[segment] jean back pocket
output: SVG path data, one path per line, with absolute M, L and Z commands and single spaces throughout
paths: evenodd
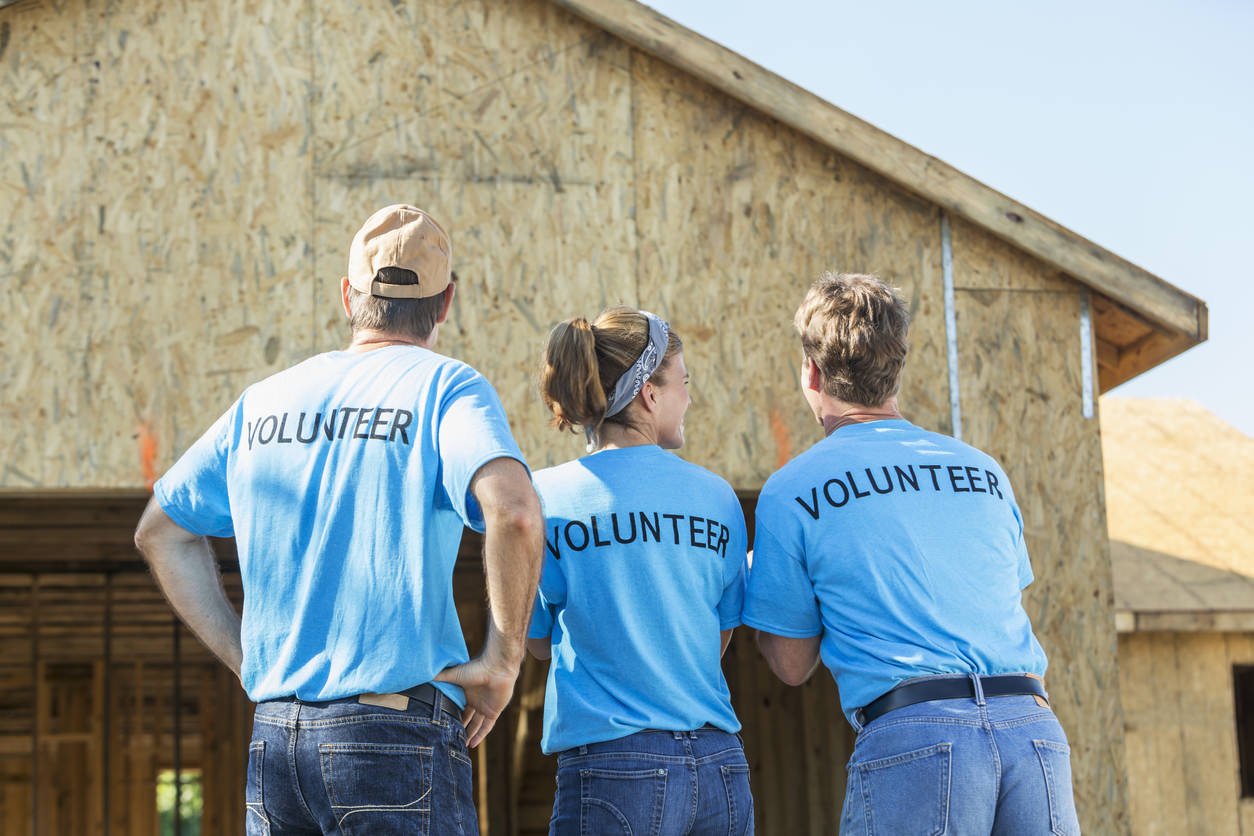
M 1070 760 L 1070 747 L 1064 743 L 1046 740 L 1033 740 L 1034 745 L 1044 773 L 1050 815 L 1051 833 L 1057 836 L 1077 836 L 1080 832 L 1074 800 Z
M 660 834 L 665 802 L 668 770 L 664 768 L 632 769 L 583 768 L 579 770 L 581 788 L 580 827 L 583 836 L 656 836 Z
M 246 820 L 245 827 L 246 836 L 270 836 L 270 823 L 264 807 L 264 788 L 263 784 L 265 741 L 254 741 L 249 744 L 247 767 L 247 776 L 245 792 L 246 809 L 245 816 Z
M 749 768 L 747 764 L 727 764 L 720 767 L 728 804 L 728 836 L 745 836 L 753 833 L 754 806 L 749 781 Z
M 851 787 L 847 796 L 845 816 L 850 823 L 863 824 L 868 836 L 894 834 L 925 834 L 935 836 L 945 833 L 947 828 L 951 771 L 951 743 L 940 743 L 929 747 L 860 763 L 850 767 L 850 781 L 857 781 L 857 789 Z
M 428 833 L 430 823 L 433 747 L 411 745 L 339 742 L 319 745 L 323 783 L 341 832 L 347 836 L 374 834 Z

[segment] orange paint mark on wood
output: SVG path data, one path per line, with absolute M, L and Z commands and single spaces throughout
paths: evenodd
M 776 469 L 780 468 L 791 459 L 791 445 L 790 432 L 778 409 L 772 409 L 770 413 L 770 421 L 771 431 L 777 446 L 777 458 Z
M 141 421 L 139 426 L 138 437 L 141 469 L 145 480 L 146 486 L 151 493 L 156 479 L 155 466 L 157 451 L 157 443 L 150 425 L 147 421 Z

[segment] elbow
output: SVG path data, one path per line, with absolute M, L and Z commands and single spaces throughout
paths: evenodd
M 534 497 L 527 507 L 515 514 L 512 523 L 520 536 L 524 536 L 538 543 L 543 543 L 545 522 L 538 497 Z
M 167 558 L 171 547 L 193 542 L 199 538 L 176 524 L 168 517 L 154 498 L 149 503 L 141 517 L 134 532 L 133 541 L 137 550 L 151 568 Z
M 782 681 L 791 686 L 798 686 L 804 684 L 816 669 L 819 657 L 819 642 L 817 637 L 805 639 L 786 638 L 759 631 L 758 636 L 759 649 L 774 674 Z
M 526 542 L 542 542 L 544 534 L 544 521 L 538 496 L 532 491 L 529 496 L 520 497 L 499 510 L 493 521 L 513 538 Z
M 804 684 L 809 678 L 813 668 L 803 669 L 799 667 L 791 667 L 780 665 L 772 665 L 772 669 L 778 678 L 786 684 L 792 686 L 799 686 Z
M 133 540 L 135 548 L 146 561 L 150 561 L 150 557 L 152 537 L 151 526 L 147 524 L 147 516 L 139 522 L 134 533 Z

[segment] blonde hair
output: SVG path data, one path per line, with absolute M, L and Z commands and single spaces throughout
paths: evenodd
M 815 363 L 822 375 L 824 392 L 840 401 L 867 406 L 879 406 L 898 393 L 908 347 L 907 338 L 909 314 L 905 303 L 893 288 L 874 275 L 824 272 L 811 286 L 794 317 L 794 325 L 801 338 L 804 354 Z
M 619 378 L 635 363 L 647 346 L 649 331 L 648 320 L 640 311 L 627 307 L 612 307 L 601 312 L 592 323 L 579 316 L 560 323 L 551 330 L 546 348 L 540 382 L 541 394 L 545 404 L 553 412 L 552 424 L 562 430 L 583 426 L 595 431 L 603 423 L 631 424 L 630 407 L 613 416 L 605 417 L 608 401 Z M 664 383 L 667 365 L 682 349 L 682 342 L 671 329 L 661 364 L 649 379 L 657 385 Z

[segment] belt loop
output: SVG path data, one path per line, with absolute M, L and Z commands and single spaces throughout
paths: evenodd
M 970 677 L 972 681 L 975 700 L 978 706 L 983 707 L 986 705 L 986 701 L 981 679 L 978 673 L 971 673 Z
M 580 755 L 588 755 L 588 745 L 579 745 L 578 750 Z
M 685 737 L 685 733 L 681 731 L 676 730 L 671 732 L 674 740 L 681 740 Z
M 860 733 L 865 726 L 864 716 L 863 708 L 860 707 L 853 712 L 850 722 L 853 727 L 855 734 Z
M 434 722 L 441 722 L 442 701 L 447 697 L 436 687 L 434 697 L 432 700 L 432 713 L 431 720 Z

